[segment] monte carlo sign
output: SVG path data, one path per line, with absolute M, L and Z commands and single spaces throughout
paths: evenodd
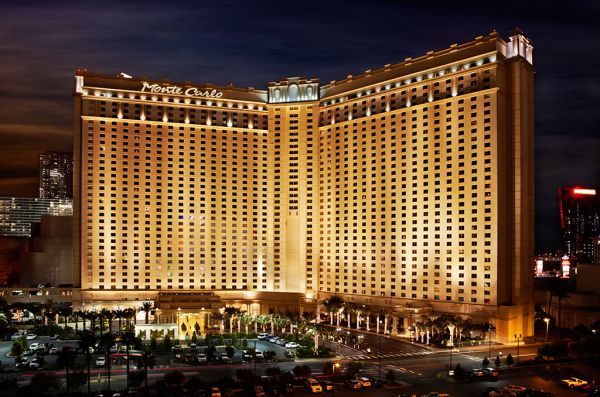
M 195 97 L 216 98 L 220 98 L 223 96 L 223 92 L 218 91 L 214 89 L 210 90 L 202 90 L 198 88 L 194 87 L 184 87 L 173 85 L 162 85 L 154 83 L 142 82 L 141 92 L 147 92 L 161 94 L 165 94 L 182 95 Z

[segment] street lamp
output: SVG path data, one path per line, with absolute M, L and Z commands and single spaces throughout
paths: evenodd
M 549 326 L 550 318 L 548 317 L 546 317 L 543 319 L 546 324 L 546 343 L 548 343 L 549 333 Z
M 332 369 L 332 397 L 335 397 L 335 374 L 336 368 L 339 368 L 341 363 L 337 362 L 333 364 Z
M 514 335 L 517 340 L 517 364 L 519 361 L 519 344 L 521 337 L 522 339 L 522 334 L 516 334 Z

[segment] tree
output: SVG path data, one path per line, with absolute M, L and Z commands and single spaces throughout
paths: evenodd
M 235 353 L 235 349 L 231 346 L 227 346 L 226 349 L 226 353 L 229 360 L 231 361 Z
M 254 373 L 252 370 L 248 369 L 237 369 L 236 372 L 236 377 L 240 383 L 245 384 L 253 384 L 255 378 Z
M 84 371 L 79 370 L 75 370 L 69 374 L 67 378 L 67 382 L 70 386 L 72 389 L 76 390 L 87 382 L 87 376 Z
M 352 377 L 356 376 L 362 369 L 363 367 L 363 363 L 359 361 L 352 361 L 347 364 L 346 371 L 346 375 Z
M 145 376 L 144 371 L 132 371 L 129 376 L 129 381 L 130 387 L 137 388 L 144 382 Z
M 169 335 L 165 335 L 165 336 L 163 340 L 163 348 L 165 351 L 169 351 L 171 350 L 172 344 L 171 339 Z
M 11 355 L 14 356 L 19 356 L 24 352 L 27 350 L 28 344 L 27 340 L 25 336 L 19 336 L 13 343 L 11 350 Z
M 501 360 L 499 356 L 497 356 L 495 360 L 495 365 L 496 367 L 500 367 L 501 363 Z
M 56 389 L 60 386 L 57 378 L 53 373 L 43 372 L 38 372 L 31 377 L 30 389 L 33 393 L 33 395 L 45 394 L 51 389 Z
M 297 377 L 308 377 L 310 376 L 312 372 L 311 368 L 307 365 L 297 365 L 292 369 L 293 374 Z
M 482 367 L 486 368 L 489 367 L 489 359 L 486 357 L 485 356 L 482 362 Z
M 139 310 L 145 312 L 145 324 L 148 324 L 149 318 L 149 313 L 153 310 L 155 309 L 154 304 L 154 303 L 150 301 L 145 301 L 147 302 L 143 302 Z
M 337 316 L 337 324 L 339 327 L 339 319 L 340 309 L 344 306 L 344 301 L 342 297 L 337 295 L 333 295 L 323 301 L 324 306 L 326 307 L 330 315 L 330 324 L 333 325 L 333 317 L 335 313 Z
M 172 372 L 167 372 L 164 376 L 164 380 L 166 381 L 168 385 L 178 385 L 182 384 L 185 377 L 183 373 L 179 371 L 170 371 Z
M 91 365 L 91 355 L 90 348 L 95 346 L 96 340 L 95 334 L 93 331 L 85 330 L 85 328 L 82 332 L 81 338 L 78 344 L 80 349 L 84 352 L 86 356 L 87 376 L 88 391 L 88 395 L 90 395 L 90 387 Z
M 156 359 L 152 353 L 147 351 L 142 354 L 142 362 L 144 369 L 144 378 L 145 386 L 147 389 L 148 385 L 148 371 L 149 367 L 151 369 L 155 367 L 157 363 Z
M 232 306 L 226 306 L 224 309 L 223 313 L 224 317 L 229 319 L 229 332 L 232 333 L 233 331 L 233 321 L 235 317 L 239 314 L 240 310 L 240 309 L 237 308 Z
M 66 333 L 67 328 L 68 318 L 73 314 L 73 310 L 72 307 L 63 305 L 58 308 L 58 314 L 62 317 L 64 322 L 64 326 L 63 328 Z
M 114 317 L 114 313 L 110 310 L 106 308 L 102 308 L 99 314 L 100 326 L 100 333 L 103 334 L 104 332 L 104 321 L 107 320 L 108 322 L 108 332 L 111 333 L 112 331 L 111 324 L 112 320 Z
M 111 377 L 111 371 L 110 348 L 114 345 L 115 341 L 115 337 L 110 333 L 105 333 L 100 336 L 100 345 L 105 348 L 106 360 L 107 377 L 108 383 L 108 390 L 111 390 L 111 383 L 110 385 Z
M 68 346 L 64 346 L 60 351 L 57 357 L 56 364 L 56 368 L 64 368 L 66 373 L 66 382 L 67 394 L 69 393 L 70 387 L 70 382 L 69 371 L 74 365 L 76 356 L 74 351 Z
M 136 339 L 133 331 L 129 330 L 122 334 L 121 339 L 122 344 L 125 344 L 126 350 L 126 372 L 127 386 L 129 389 L 130 381 L 130 347 L 134 344 Z

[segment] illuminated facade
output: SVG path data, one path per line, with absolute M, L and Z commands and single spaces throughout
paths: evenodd
M 568 256 L 576 258 L 579 262 L 586 263 L 592 263 L 594 255 L 594 238 L 600 237 L 600 201 L 597 196 L 595 189 L 587 189 L 575 187 L 560 188 L 558 192 L 559 197 L 561 228 L 563 233 L 563 240 L 565 252 Z
M 290 78 L 269 84 L 267 90 L 207 86 L 76 73 L 75 208 L 79 216 L 75 262 L 80 268 L 83 299 L 107 301 L 180 298 L 191 308 L 212 304 L 202 296 L 218 296 L 227 302 L 242 302 L 254 311 L 282 304 L 310 304 L 336 293 L 355 303 L 391 308 L 403 329 L 410 327 L 410 311 L 427 306 L 437 312 L 460 313 L 483 319 L 494 318 L 501 340 L 515 333 L 531 334 L 533 239 L 534 235 L 533 134 L 533 75 L 531 43 L 517 30 L 506 42 L 495 33 L 416 58 L 322 85 L 315 79 Z
M 40 183 L 39 194 L 40 198 L 67 199 L 72 199 L 73 195 L 73 169 L 73 158 L 72 153 L 66 152 L 49 151 L 40 155 Z

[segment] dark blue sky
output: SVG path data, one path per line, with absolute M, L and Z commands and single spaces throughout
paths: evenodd
M 529 1 L 474 3 L 435 0 L 406 5 L 399 1 L 252 2 L 248 1 L 120 1 L 20 1 L 0 6 L 0 195 L 37 195 L 37 155 L 46 149 L 71 150 L 73 73 L 78 67 L 101 73 L 125 72 L 132 75 L 175 80 L 265 88 L 267 82 L 288 76 L 317 77 L 324 83 L 370 69 L 467 41 L 496 29 L 505 37 L 514 27 L 521 27 L 534 43 L 534 64 L 537 70 L 535 107 L 536 127 L 537 237 L 538 251 L 559 248 L 559 221 L 556 189 L 561 186 L 578 185 L 600 188 L 600 23 L 600 2 L 589 1 L 549 2 Z

